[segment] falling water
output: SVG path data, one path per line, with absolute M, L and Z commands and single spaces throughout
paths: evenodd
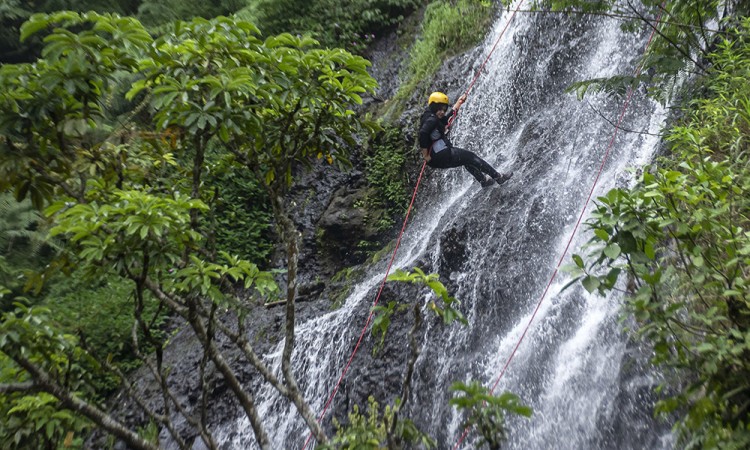
M 463 169 L 433 172 L 421 197 L 418 210 L 405 235 L 395 266 L 407 269 L 418 264 L 440 274 L 461 304 L 470 326 L 444 326 L 428 320 L 423 336 L 408 413 L 421 428 L 439 441 L 438 448 L 452 448 L 463 432 L 460 416 L 448 403 L 451 382 L 477 380 L 492 387 L 526 326 L 564 250 L 599 169 L 622 108 L 622 98 L 592 97 L 583 103 L 563 91 L 572 81 L 631 73 L 647 42 L 643 36 L 621 32 L 616 20 L 531 14 L 517 16 L 494 52 L 453 129 L 453 144 L 476 152 L 502 171 L 514 171 L 514 177 L 500 188 L 480 189 Z M 560 292 L 567 281 L 563 273 L 555 279 L 529 331 L 495 392 L 512 391 L 535 411 L 531 419 L 511 419 L 508 447 L 528 449 L 559 448 L 662 448 L 663 427 L 649 417 L 650 393 L 654 380 L 622 330 L 618 315 L 621 299 L 616 294 L 605 298 L 589 295 L 577 286 Z M 298 325 L 294 369 L 314 410 L 321 411 L 356 342 L 384 270 L 381 265 L 357 286 L 341 308 Z M 633 182 L 629 168 L 648 163 L 659 141 L 655 135 L 620 131 L 594 196 Z M 295 408 L 268 388 L 256 395 L 261 413 L 275 449 L 301 448 L 308 433 Z M 360 383 L 380 384 L 383 391 L 397 396 L 403 364 L 388 372 L 390 365 L 366 350 L 356 354 L 363 366 L 349 373 L 333 404 L 366 402 L 366 393 L 359 395 L 353 387 Z M 664 119 L 663 111 L 637 91 L 622 123 L 625 129 L 657 133 Z M 242 418 L 219 432 L 224 448 L 249 448 L 254 442 L 248 422 Z M 502 14 L 477 61 L 463 62 L 476 70 L 496 40 L 509 14 Z M 447 244 L 460 247 L 463 260 L 451 262 L 444 252 Z M 573 242 L 574 253 L 589 238 L 582 229 Z M 477 436 L 469 433 L 464 446 L 477 442 Z M 265 359 L 279 360 L 280 347 Z M 406 343 L 398 344 L 406 354 Z

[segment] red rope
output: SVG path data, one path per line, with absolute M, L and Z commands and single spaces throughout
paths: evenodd
M 489 393 L 493 394 L 499 382 L 515 355 L 518 348 L 525 337 L 540 307 L 548 292 L 571 245 L 573 239 L 578 229 L 604 168 L 609 156 L 621 124 L 623 120 L 633 94 L 632 87 L 628 89 L 628 93 L 625 101 L 614 132 L 610 140 L 596 176 L 578 219 L 565 248 L 549 281 L 535 309 L 522 334 L 507 360 L 499 375 L 495 381 Z M 470 427 L 466 427 L 463 433 L 454 447 L 454 450 L 458 449 L 461 444 L 470 431 Z M 651 33 L 645 48 L 644 53 L 648 50 L 652 41 L 656 31 L 656 26 Z M 634 72 L 634 76 L 639 76 L 643 65 L 639 65 Z M 660 13 L 656 20 L 657 25 L 660 22 L 661 14 Z
M 371 308 L 371 311 L 362 329 L 358 340 L 339 378 L 322 411 L 317 420 L 319 423 L 323 419 L 347 372 L 359 348 L 368 327 L 372 320 L 374 313 L 374 309 L 377 305 L 385 285 L 391 268 L 395 259 L 396 253 L 400 245 L 402 237 L 406 228 L 409 216 L 417 194 L 426 165 L 426 161 L 424 161 L 418 177 L 414 191 L 399 235 L 385 274 L 378 292 Z M 310 433 L 302 448 L 304 450 L 310 442 L 312 437 L 312 433 Z
M 525 0 L 521 0 L 518 4 L 516 8 L 512 13 L 494 44 L 491 50 L 483 62 L 480 66 L 471 82 L 466 90 L 465 89 L 464 95 L 468 95 L 470 91 L 473 87 L 496 48 L 511 22 Z M 457 117 L 458 115 L 458 110 L 449 120 L 447 127 L 450 127 Z
M 348 370 L 360 345 L 375 312 L 371 310 L 354 348 L 343 371 L 317 420 L 320 423 L 327 411 L 342 382 L 344 377 Z M 384 288 L 390 270 L 393 263 L 403 235 L 422 177 L 426 165 L 425 161 L 420 172 L 405 219 L 385 275 L 377 295 L 373 303 L 372 308 L 377 306 L 380 296 Z M 507 22 L 494 44 L 491 50 L 479 68 L 464 94 L 467 95 L 473 87 L 483 70 L 515 15 L 518 11 L 525 0 L 522 0 L 513 12 Z M 306 449 L 312 438 L 312 433 L 309 434 L 301 450 Z M 446 127 L 450 127 L 458 115 L 458 110 L 449 121 Z

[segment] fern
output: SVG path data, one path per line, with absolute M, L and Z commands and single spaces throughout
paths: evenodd
M 575 93 L 580 101 L 587 94 L 604 93 L 611 96 L 623 96 L 627 92 L 628 88 L 635 89 L 641 81 L 643 77 L 638 77 L 622 75 L 605 78 L 597 78 L 575 82 L 566 88 L 566 93 Z

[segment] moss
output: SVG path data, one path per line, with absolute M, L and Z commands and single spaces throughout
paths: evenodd
M 404 80 L 395 96 L 384 105 L 379 115 L 387 121 L 393 121 L 401 115 L 407 102 L 414 92 L 420 90 L 426 96 L 429 83 L 444 61 L 475 46 L 484 38 L 493 20 L 495 8 L 492 3 L 478 0 L 459 0 L 455 5 L 444 2 L 433 2 L 426 8 L 420 35 L 410 50 L 409 62 L 403 70 L 401 78 Z

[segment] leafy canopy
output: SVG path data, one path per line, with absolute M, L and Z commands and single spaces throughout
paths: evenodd
M 349 150 L 376 127 L 356 115 L 352 108 L 377 85 L 367 72 L 367 60 L 339 49 L 321 50 L 313 39 L 282 35 L 262 38 L 253 24 L 224 17 L 176 23 L 154 39 L 138 20 L 110 14 L 62 12 L 48 15 L 35 15 L 20 29 L 24 39 L 41 37 L 46 45 L 39 61 L 0 67 L 0 192 L 11 191 L 18 201 L 27 198 L 48 216 L 54 234 L 64 242 L 62 265 L 76 267 L 92 278 L 117 277 L 130 282 L 133 314 L 144 346 L 156 349 L 154 372 L 168 378 L 168 369 L 160 367 L 164 338 L 142 312 L 158 309 L 182 316 L 202 343 L 210 346 L 214 333 L 225 333 L 255 362 L 250 345 L 216 322 L 215 309 L 233 309 L 240 318 L 251 312 L 252 302 L 238 296 L 235 286 L 243 286 L 255 297 L 276 296 L 278 290 L 272 275 L 239 256 L 217 250 L 215 243 L 219 187 L 209 182 L 241 169 L 250 174 L 271 200 L 277 223 L 287 218 L 283 197 L 298 167 L 315 164 L 319 153 L 337 167 L 347 167 Z M 18 380 L 29 380 L 33 394 L 95 401 L 95 393 L 70 384 L 73 378 L 49 365 L 49 361 L 60 361 L 79 370 L 81 380 L 91 376 L 94 359 L 107 360 L 107 355 L 93 355 L 46 324 L 49 318 L 34 309 L 5 314 L 0 335 L 0 349 Z M 135 433 L 111 427 L 91 408 L 84 410 L 90 420 L 132 442 L 139 442 Z M 36 339 L 24 331 L 31 320 L 51 336 L 46 340 Z M 63 403 L 45 402 L 64 412 Z M 23 399 L 12 397 L 10 407 Z M 212 352 L 213 363 L 223 361 Z
M 704 60 L 709 54 L 717 36 L 731 36 L 731 31 L 727 34 L 723 29 L 725 24 L 732 21 L 732 17 L 722 17 L 725 13 L 725 3 L 718 0 L 706 0 L 697 2 L 692 0 L 678 0 L 667 2 L 660 0 L 645 0 L 623 2 L 616 0 L 537 0 L 532 5 L 539 9 L 566 12 L 575 17 L 593 14 L 619 20 L 623 29 L 634 32 L 654 32 L 653 38 L 646 52 L 638 62 L 639 72 L 621 74 L 611 77 L 579 81 L 572 84 L 567 91 L 577 93 L 579 99 L 588 93 L 592 94 L 602 92 L 612 95 L 622 95 L 630 88 L 645 85 L 653 98 L 665 104 L 678 95 L 681 84 L 678 79 L 688 73 L 706 74 L 707 65 Z

